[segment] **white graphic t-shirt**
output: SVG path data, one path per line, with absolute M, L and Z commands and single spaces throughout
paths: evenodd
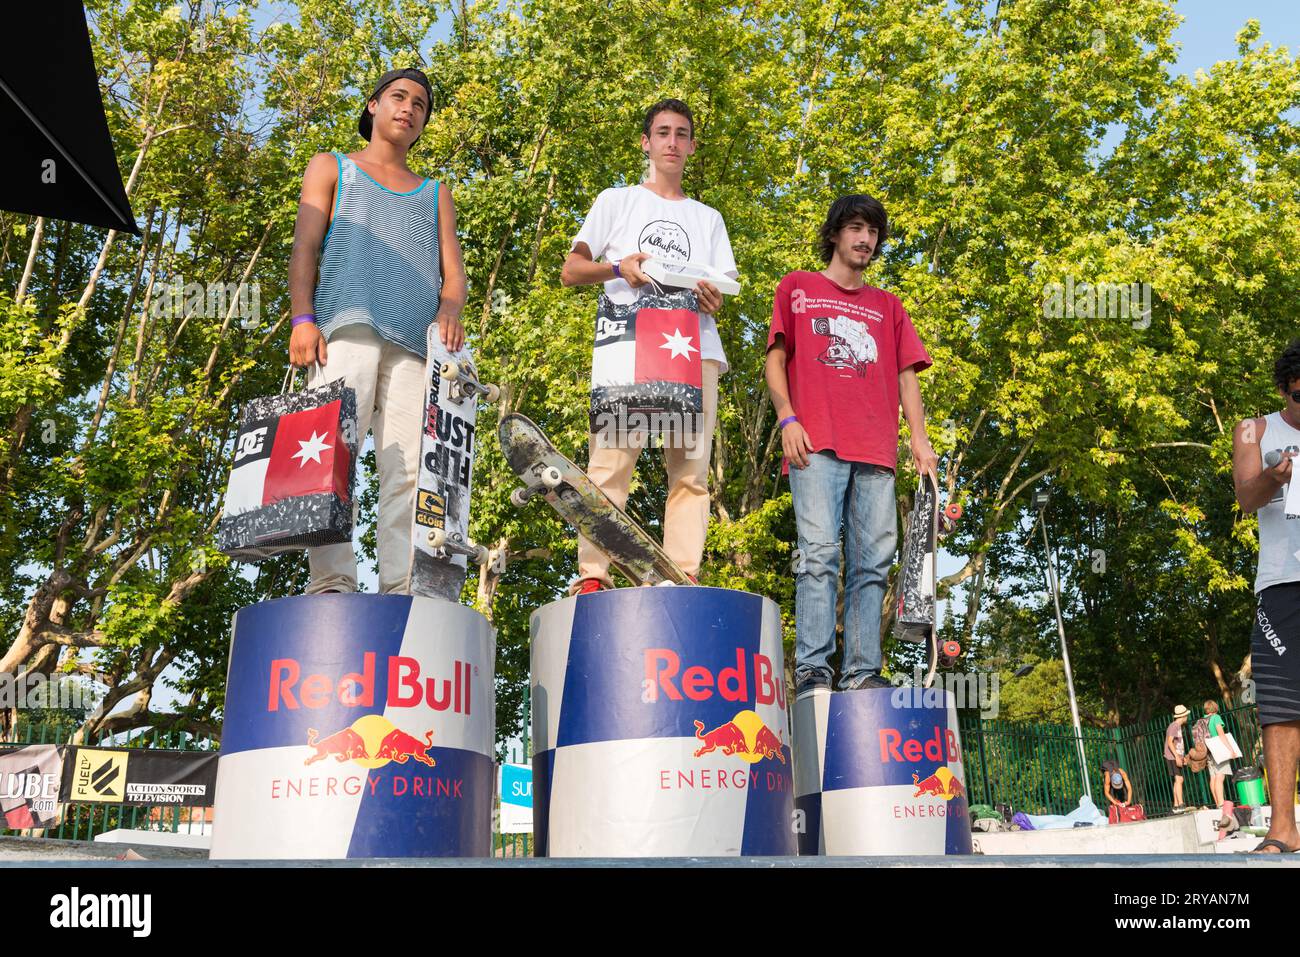
M 667 200 L 641 185 L 605 189 L 600 193 L 573 243 L 586 243 L 594 259 L 616 262 L 633 253 L 644 252 L 661 259 L 708 264 L 734 278 L 739 278 L 724 220 L 716 210 L 693 199 Z M 728 367 L 714 316 L 700 314 L 702 359 L 719 361 L 724 374 Z M 642 294 L 655 291 L 650 284 L 638 291 L 620 278 L 604 283 L 606 296 L 617 305 L 634 303 Z

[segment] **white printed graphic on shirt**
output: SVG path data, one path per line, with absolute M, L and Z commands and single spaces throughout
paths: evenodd
M 833 368 L 849 369 L 859 376 L 865 377 L 869 366 L 878 360 L 877 345 L 866 324 L 839 314 L 832 318 L 821 317 L 813 319 L 813 333 L 830 339 L 824 351 L 817 357 L 819 361 Z
M 660 259 L 679 262 L 690 262 L 691 245 L 689 236 L 683 226 L 668 220 L 657 220 L 646 224 L 638 239 L 639 251 L 650 254 Z

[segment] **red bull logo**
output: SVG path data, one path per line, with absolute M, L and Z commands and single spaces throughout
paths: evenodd
M 336 678 L 324 673 L 302 674 L 301 662 L 293 658 L 279 658 L 271 661 L 267 703 L 267 711 L 325 708 L 335 702 L 345 707 L 374 707 L 376 698 L 377 657 L 374 652 L 364 653 L 362 671 L 344 674 Z M 479 669 L 465 661 L 454 661 L 452 678 L 422 677 L 420 663 L 414 658 L 403 656 L 389 656 L 385 664 L 385 706 L 391 708 L 407 708 L 425 705 L 435 711 L 450 711 L 467 716 L 472 713 L 472 677 Z
M 695 719 L 695 736 L 702 744 L 693 752 L 696 758 L 718 750 L 725 756 L 740 755 L 746 762 L 753 763 L 774 758 L 785 765 L 782 740 L 779 734 L 774 734 L 753 710 L 740 711 L 732 720 L 706 732 L 704 723 Z
M 379 768 L 391 762 L 405 764 L 410 758 L 433 768 L 437 763 L 428 753 L 432 748 L 433 730 L 426 731 L 423 741 L 401 730 L 381 715 L 367 715 L 357 719 L 351 726 L 321 739 L 316 729 L 308 729 L 308 746 L 314 750 L 304 761 L 304 765 L 311 765 L 332 755 L 338 763 L 352 762 L 366 768 Z
M 913 772 L 912 777 L 913 783 L 916 789 L 912 796 L 917 797 L 925 796 L 934 797 L 942 797 L 945 801 L 949 801 L 956 797 L 965 796 L 965 790 L 960 780 L 946 767 L 940 767 L 932 774 L 921 780 L 918 772 Z
M 684 668 L 679 654 L 671 649 L 651 648 L 644 651 L 643 701 L 657 702 L 661 695 L 672 701 L 705 701 L 717 694 L 727 701 L 742 702 L 753 700 L 758 704 L 777 704 L 782 711 L 786 708 L 784 675 L 775 668 L 771 659 L 761 653 L 748 656 L 743 648 L 736 648 L 736 666 L 720 668 L 716 674 L 704 665 L 692 665 Z

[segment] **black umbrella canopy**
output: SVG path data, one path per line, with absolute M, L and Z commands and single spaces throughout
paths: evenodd
M 82 0 L 24 0 L 6 8 L 5 37 L 0 42 L 0 156 L 4 161 L 0 179 L 0 209 L 114 229 L 140 235 L 121 178 L 103 108 Z

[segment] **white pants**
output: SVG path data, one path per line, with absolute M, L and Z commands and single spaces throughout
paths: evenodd
M 412 526 L 424 410 L 424 359 L 380 337 L 371 326 L 356 323 L 336 330 L 327 345 L 327 364 L 311 374 L 309 385 L 314 386 L 341 379 L 356 391 L 358 450 L 373 427 L 379 490 L 377 516 L 378 585 L 380 593 L 407 592 L 412 552 Z M 322 546 L 308 549 L 311 580 L 305 593 L 314 594 L 329 590 L 352 592 L 357 590 L 356 558 L 352 543 Z M 354 527 L 357 519 L 357 506 L 354 499 Z

